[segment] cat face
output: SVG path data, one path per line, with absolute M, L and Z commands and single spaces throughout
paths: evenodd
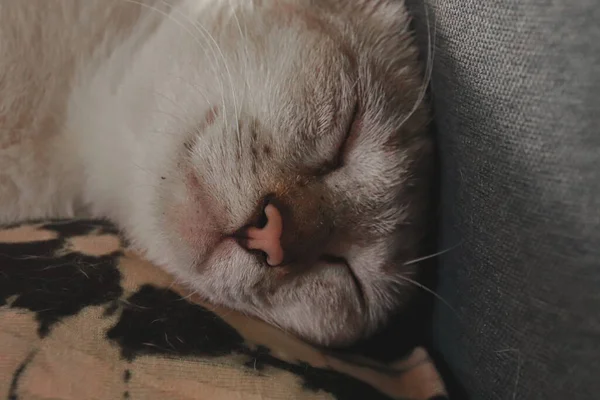
M 195 2 L 188 15 L 201 14 L 206 21 L 189 38 L 173 76 L 184 77 L 177 82 L 166 80 L 174 99 L 163 103 L 164 114 L 175 115 L 179 125 L 168 128 L 179 133 L 180 140 L 170 156 L 171 164 L 156 177 L 157 198 L 153 213 L 162 260 L 178 276 L 210 301 L 252 314 L 317 344 L 344 345 L 373 332 L 404 302 L 411 287 L 403 281 L 415 271 L 404 264 L 418 256 L 423 232 L 431 146 L 426 131 L 428 114 L 423 102 L 423 82 L 403 5 L 391 0 L 326 0 L 254 1 L 232 8 L 230 2 Z

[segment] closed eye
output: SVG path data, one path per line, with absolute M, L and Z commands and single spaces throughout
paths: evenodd
M 351 277 L 355 287 L 361 306 L 366 307 L 366 298 L 363 286 L 361 282 L 356 274 L 346 259 L 344 258 L 331 255 L 323 255 L 321 258 L 322 261 L 328 264 L 337 265 L 341 266 L 347 269 Z
M 343 168 L 345 164 L 345 155 L 348 149 L 348 144 L 351 138 L 356 134 L 359 120 L 358 118 L 359 110 L 358 103 L 354 107 L 354 108 L 345 131 L 345 135 L 343 139 L 340 143 L 333 159 L 329 160 L 319 168 L 315 175 L 320 176 L 324 176 Z

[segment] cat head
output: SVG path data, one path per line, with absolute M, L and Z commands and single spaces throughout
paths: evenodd
M 345 345 L 371 333 L 404 304 L 412 288 L 405 282 L 416 271 L 406 263 L 418 257 L 424 232 L 432 144 L 427 133 L 428 111 L 423 99 L 425 83 L 402 2 L 391 0 L 297 0 L 211 1 L 187 0 L 184 8 L 170 10 L 170 35 L 165 35 L 163 56 L 166 71 L 154 88 L 157 112 L 151 121 L 170 137 L 175 137 L 176 145 L 163 147 L 169 161 L 149 176 L 151 212 L 144 216 L 146 229 L 135 238 L 157 260 L 208 300 L 261 318 L 316 344 Z M 152 171 L 152 159 L 143 166 Z

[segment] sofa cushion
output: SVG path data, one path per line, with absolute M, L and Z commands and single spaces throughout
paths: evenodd
M 422 1 L 409 0 L 425 55 L 428 25 L 434 47 L 431 85 L 441 160 L 442 202 L 441 250 L 452 249 L 440 258 L 439 293 L 457 310 L 456 314 L 441 303 L 437 308 L 434 327 L 435 342 L 449 366 L 472 399 L 597 399 L 600 388 L 600 188 L 600 7 L 596 0 L 565 1 L 427 0 L 427 14 Z

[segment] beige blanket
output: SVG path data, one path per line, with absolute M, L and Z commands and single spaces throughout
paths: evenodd
M 188 294 L 174 284 L 171 277 L 127 251 L 112 225 L 97 221 L 63 221 L 24 225 L 0 230 L 0 398 L 29 400 L 50 399 L 138 399 L 142 400 L 187 399 L 418 399 L 444 399 L 445 389 L 425 350 L 418 348 L 408 357 L 385 366 L 357 357 L 341 359 L 307 345 L 261 322 L 232 311 L 211 306 Z

